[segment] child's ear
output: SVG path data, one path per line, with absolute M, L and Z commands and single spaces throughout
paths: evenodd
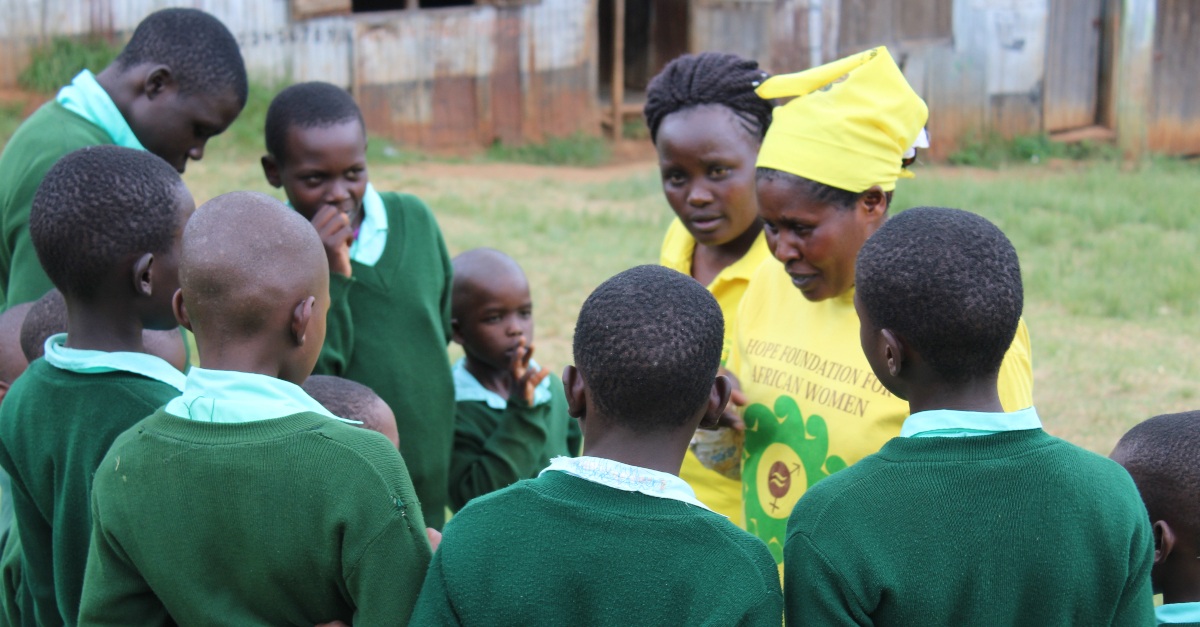
M 905 363 L 905 344 L 901 336 L 888 329 L 882 329 L 880 332 L 883 342 L 884 356 L 888 370 L 892 377 L 899 377 Z
M 1153 563 L 1156 565 L 1165 563 L 1173 548 L 1175 543 L 1175 535 L 1168 523 L 1164 520 L 1154 521 L 1152 527 L 1154 538 L 1154 559 Z
M 587 397 L 589 392 L 586 383 L 578 369 L 574 366 L 566 366 L 562 375 L 564 391 L 568 406 L 568 414 L 572 417 L 582 420 L 586 418 Z
M 451 318 L 452 340 L 461 346 L 465 344 L 461 335 L 461 326 L 459 320 L 456 318 Z
M 135 291 L 138 295 L 148 297 L 152 295 L 152 287 L 153 265 L 154 257 L 152 253 L 145 253 L 136 260 L 133 266 L 133 286 Z
M 305 335 L 308 325 L 312 318 L 315 301 L 315 297 L 309 296 L 295 307 L 292 317 L 292 325 L 291 327 L 293 338 L 297 346 L 303 346 L 305 341 Z
M 261 157 L 261 162 L 264 174 L 269 184 L 276 188 L 282 187 L 282 180 L 279 171 L 278 163 L 274 157 L 268 154 Z
M 177 289 L 172 298 L 172 308 L 177 321 L 180 325 L 189 331 L 193 331 L 192 324 L 184 303 L 181 289 Z
M 700 423 L 701 428 L 711 429 L 716 427 L 729 401 L 732 391 L 732 384 L 728 377 L 718 374 L 713 384 L 703 418 Z
M 150 69 L 147 73 L 144 80 L 143 87 L 144 93 L 149 100 L 153 100 L 175 86 L 174 77 L 169 67 L 165 65 L 159 65 Z

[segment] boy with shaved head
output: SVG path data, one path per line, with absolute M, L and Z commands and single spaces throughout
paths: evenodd
M 512 258 L 496 250 L 481 248 L 464 252 L 454 259 L 454 283 L 451 321 L 455 342 L 462 346 L 466 355 L 453 366 L 456 407 L 455 443 L 450 472 L 450 505 L 455 512 L 471 499 L 537 475 L 556 456 L 577 456 L 582 438 L 577 421 L 569 415 L 561 380 L 533 362 L 533 309 L 528 282 L 520 266 Z
M 190 369 L 183 394 L 117 438 L 96 474 L 91 508 L 95 524 L 80 616 L 80 625 L 313 625 L 337 620 L 360 627 L 407 623 L 431 555 L 422 515 L 402 459 L 385 436 L 346 424 L 307 395 L 299 386 L 310 374 L 326 337 L 325 314 L 330 305 L 328 267 L 320 238 L 305 219 L 267 195 L 235 191 L 200 206 L 184 231 L 175 316 L 195 334 L 201 366 Z

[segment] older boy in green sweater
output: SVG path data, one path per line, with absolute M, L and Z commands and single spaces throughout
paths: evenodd
M 1182 413 L 1156 416 L 1135 426 L 1121 438 L 1110 457 L 1128 471 L 1138 488 L 1149 515 L 1153 531 L 1154 557 L 1151 580 L 1154 593 L 1163 595 L 1163 605 L 1154 608 L 1158 624 L 1185 627 L 1200 627 L 1200 501 L 1197 497 L 1200 492 L 1200 410 Z
M 247 98 L 247 76 L 237 42 L 222 23 L 212 16 L 196 9 L 166 9 L 148 15 L 135 30 L 128 44 L 114 62 L 96 76 L 86 69 L 20 125 L 0 155 L 0 287 L 8 306 L 36 300 L 53 287 L 38 261 L 28 234 L 29 211 L 37 188 L 49 169 L 63 156 L 83 146 L 109 144 L 153 152 L 182 173 L 188 159 L 200 160 L 207 140 L 224 131 L 239 114 Z
M 446 348 L 451 338 L 450 313 L 452 271 L 449 257 L 436 220 L 420 198 L 407 194 L 376 192 L 368 182 L 365 126 L 358 106 L 346 91 L 326 82 L 296 84 L 280 92 L 270 104 L 265 127 L 267 154 L 261 160 L 268 183 L 284 189 L 293 208 L 312 223 L 322 237 L 329 263 L 331 304 L 328 336 L 314 372 L 352 379 L 373 389 L 395 413 L 402 454 L 410 472 L 428 524 L 440 529 L 444 520 L 454 425 L 454 390 Z
M 888 390 L 912 406 L 900 433 L 877 453 L 820 481 L 801 498 L 789 518 L 784 550 L 786 614 L 788 626 L 985 626 L 1154 625 L 1149 573 L 1153 555 L 1149 522 L 1130 477 L 1116 463 L 1046 434 L 1033 407 L 1005 414 L 996 388 L 1001 362 L 1016 333 L 1023 307 L 1023 289 L 1017 253 L 1002 232 L 983 218 L 959 210 L 927 207 L 908 210 L 890 219 L 866 242 L 857 256 L 855 305 L 861 322 L 861 345 L 874 373 Z M 797 469 L 779 468 L 783 476 Z
M 454 341 L 462 346 L 466 355 L 453 366 L 456 407 L 454 451 L 450 471 L 450 506 L 456 512 L 471 499 L 537 475 L 554 457 L 578 455 L 582 437 L 577 421 L 569 415 L 561 380 L 531 360 L 534 351 L 533 306 L 527 279 L 516 261 L 499 251 L 479 247 L 454 257 L 454 282 L 452 306 Z
M 43 358 L 36 359 L 14 384 L 0 407 L 0 465 L 10 474 L 15 515 L 22 546 L 21 574 L 32 599 L 33 616 L 39 626 L 75 625 L 91 531 L 88 503 L 92 475 L 115 437 L 182 391 L 184 375 L 164 360 L 144 352 L 142 329 L 169 329 L 176 326 L 170 299 L 178 287 L 177 262 L 180 233 L 195 205 L 175 170 L 154 154 L 113 146 L 91 146 L 68 154 L 46 173 L 30 212 L 30 235 L 43 268 L 67 301 L 67 333 L 47 339 Z
M 401 457 L 382 434 L 344 424 L 298 387 L 315 365 L 325 336 L 325 314 L 330 305 L 327 263 L 319 237 L 305 220 L 269 195 L 237 191 L 213 199 L 198 209 L 185 231 L 180 264 L 180 287 L 173 302 L 178 321 L 196 335 L 202 366 L 190 369 L 183 394 L 117 438 L 96 474 L 92 502 L 94 530 L 80 612 L 80 625 L 310 625 L 339 621 L 359 627 L 407 624 L 431 551 L 419 507 Z
M 578 418 L 585 436 L 585 457 L 556 459 L 540 475 L 473 500 L 451 520 L 431 566 L 411 624 L 480 626 L 639 625 L 779 626 L 782 606 L 777 568 L 765 544 L 698 502 L 689 486 L 677 476 L 695 428 L 716 425 L 732 390 L 727 378 L 717 375 L 723 344 L 723 318 L 716 300 L 694 279 L 662 266 L 639 266 L 611 278 L 595 290 L 582 307 L 574 334 L 575 365 L 565 368 L 563 379 L 570 414 Z

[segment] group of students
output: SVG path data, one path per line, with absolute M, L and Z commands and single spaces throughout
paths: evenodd
M 282 90 L 267 111 L 263 172 L 289 203 L 251 191 L 227 193 L 197 207 L 178 173 L 236 118 L 246 100 L 246 73 L 235 39 L 218 20 L 196 9 L 167 9 L 147 16 L 114 63 L 96 76 L 86 70 L 20 127 L 0 157 L 0 278 L 7 306 L 0 318 L 0 532 L 0 620 L 10 625 L 780 625 L 1133 625 L 1200 624 L 1197 567 L 1200 413 L 1155 417 L 1129 431 L 1109 460 L 1045 434 L 1032 403 L 1032 370 L 1019 261 L 1005 234 L 981 217 L 955 209 L 923 207 L 888 216 L 893 192 L 922 141 L 928 111 L 883 47 L 793 75 L 769 77 L 753 61 L 717 52 L 684 56 L 670 63 L 648 88 L 646 116 L 675 220 L 665 235 L 661 265 L 632 267 L 597 286 L 578 313 L 571 364 L 560 379 L 535 362 L 532 294 L 519 264 L 498 250 L 474 249 L 451 259 L 431 211 L 413 195 L 377 191 L 369 184 L 364 120 L 349 93 L 326 83 L 304 83 Z M 445 347 L 452 340 L 466 355 L 451 365 Z

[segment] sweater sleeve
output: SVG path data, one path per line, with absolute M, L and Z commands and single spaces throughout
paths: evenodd
M 786 627 L 841 627 L 868 626 L 872 624 L 867 611 L 860 603 L 855 593 L 842 576 L 804 533 L 789 534 L 784 551 L 785 623 Z
M 78 625 L 82 627 L 107 626 L 114 627 L 136 625 L 143 627 L 174 624 L 165 607 L 116 541 L 107 530 L 98 505 L 97 491 L 93 491 L 92 503 L 93 529 L 84 578 Z
M 438 552 L 434 556 L 424 582 L 410 625 L 425 627 L 437 626 L 454 627 L 462 625 L 453 608 L 446 588 L 441 557 L 442 553 Z
M 443 289 L 441 296 L 441 314 L 443 330 L 446 346 L 452 341 L 453 333 L 451 322 L 451 311 L 453 280 L 453 267 L 444 238 L 435 220 L 433 227 L 436 233 L 437 244 L 443 267 L 444 275 Z
M 1153 595 L 1150 573 L 1153 565 L 1154 549 L 1151 529 L 1148 516 L 1141 514 L 1131 547 L 1129 575 L 1117 604 L 1112 625 L 1116 627 L 1154 625 L 1156 621 L 1155 617 Z
M 458 511 L 471 499 L 511 485 L 519 480 L 531 477 L 536 470 L 547 442 L 548 434 L 546 421 L 552 404 L 548 402 L 530 408 L 524 398 L 517 397 L 509 400 L 496 428 L 489 433 L 486 428 L 487 418 L 478 414 L 489 411 L 486 405 L 478 402 L 456 403 L 456 418 L 454 446 L 450 470 L 449 498 L 452 509 Z
M 314 372 L 338 376 L 343 376 L 352 359 L 355 338 L 354 325 L 349 300 L 349 295 L 355 284 L 355 279 L 336 273 L 330 273 L 330 307 L 326 317 L 326 336 Z

